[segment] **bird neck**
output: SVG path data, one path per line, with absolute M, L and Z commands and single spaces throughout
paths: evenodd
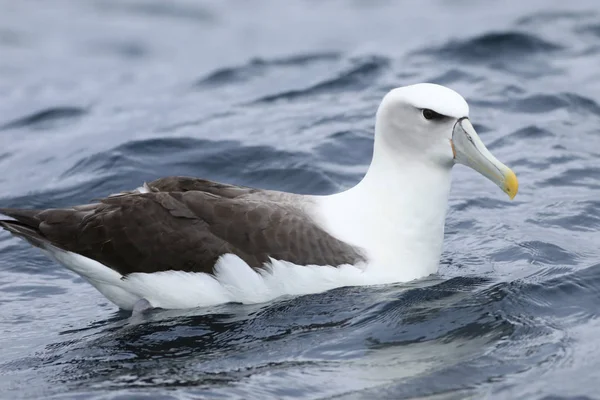
M 354 187 L 346 191 L 327 197 L 323 202 L 323 208 L 328 227 L 332 234 L 340 239 L 361 247 L 366 251 L 371 263 L 386 270 L 404 281 L 418 278 L 437 272 L 442 249 L 445 219 L 451 180 L 450 169 L 441 167 L 415 157 L 404 157 L 392 154 L 385 146 L 379 146 L 376 141 L 373 159 L 368 171 L 362 180 Z

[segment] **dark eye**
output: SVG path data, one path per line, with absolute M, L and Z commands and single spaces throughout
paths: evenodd
M 423 109 L 422 112 L 425 119 L 430 120 L 440 120 L 444 118 L 444 115 L 438 113 L 430 109 Z

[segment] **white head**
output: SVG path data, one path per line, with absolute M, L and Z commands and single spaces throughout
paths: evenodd
M 408 160 L 419 163 L 426 167 L 440 168 L 449 170 L 456 163 L 464 164 L 476 170 L 498 185 L 512 198 L 516 195 L 518 184 L 515 174 L 491 154 L 482 143 L 469 120 L 469 106 L 463 97 L 451 89 L 436 84 L 422 83 L 391 90 L 383 99 L 377 112 L 374 161 L 379 157 L 391 157 L 404 162 Z
M 420 84 L 391 90 L 384 98 L 377 112 L 373 160 L 363 180 L 351 189 L 323 199 L 320 204 L 320 218 L 326 221 L 326 227 L 334 236 L 365 249 L 372 265 L 380 266 L 396 280 L 405 281 L 421 277 L 437 271 L 443 244 L 445 216 L 450 188 L 452 166 L 457 163 L 468 165 L 496 183 L 512 198 L 516 193 L 518 186 L 514 173 L 491 155 L 477 135 L 468 118 L 469 108 L 465 100 L 458 94 L 450 89 L 435 84 Z

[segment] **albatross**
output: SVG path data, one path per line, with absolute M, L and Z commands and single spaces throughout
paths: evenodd
M 0 208 L 0 213 L 9 218 L 0 220 L 0 226 L 27 241 L 85 279 L 120 309 L 133 310 L 140 306 L 171 309 L 193 308 L 231 302 L 248 303 L 266 302 L 285 295 L 311 294 L 339 287 L 407 282 L 437 273 L 443 242 L 445 218 L 451 182 L 451 169 L 456 164 L 466 165 L 491 180 L 513 199 L 519 187 L 514 172 L 495 158 L 483 144 L 470 121 L 468 104 L 461 95 L 446 87 L 427 82 L 393 89 L 385 95 L 376 113 L 373 158 L 364 178 L 353 188 L 330 195 L 304 195 L 232 185 L 190 177 L 166 177 L 147 183 L 136 189 L 109 196 L 91 204 L 43 210 Z

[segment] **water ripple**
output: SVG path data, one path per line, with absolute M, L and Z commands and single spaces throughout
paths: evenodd
M 573 204 L 569 204 L 569 211 L 567 216 L 564 211 L 560 211 L 565 204 L 560 204 L 557 209 L 550 212 L 539 212 L 535 218 L 528 219 L 527 222 L 541 226 L 548 227 L 553 227 L 575 231 L 580 231 L 595 232 L 600 230 L 600 201 L 591 201 L 585 201 L 573 202 Z
M 566 93 L 546 94 L 538 93 L 508 100 L 498 101 L 482 100 L 476 99 L 470 103 L 491 108 L 501 108 L 510 111 L 527 114 L 546 114 L 558 110 L 567 110 L 575 113 L 587 115 L 600 115 L 600 107 L 596 101 L 587 97 L 573 93 Z
M 526 127 L 518 129 L 518 130 L 502 137 L 490 143 L 487 147 L 491 149 L 499 148 L 512 143 L 520 142 L 520 140 L 537 139 L 550 138 L 556 135 L 549 130 L 539 127 L 535 125 L 531 125 Z
M 274 102 L 280 100 L 293 100 L 323 93 L 334 93 L 346 90 L 359 90 L 367 87 L 373 83 L 379 77 L 389 64 L 389 59 L 379 56 L 369 56 L 352 60 L 350 67 L 338 73 L 335 77 L 328 79 L 322 81 L 303 89 L 290 90 L 285 92 L 264 96 L 253 101 L 253 104 Z
M 135 1 L 125 2 L 110 0 L 98 0 L 95 5 L 98 10 L 130 14 L 134 16 L 143 16 L 159 18 L 172 18 L 180 21 L 201 22 L 206 23 L 211 22 L 215 22 L 216 15 L 207 8 L 201 6 L 181 3 L 167 5 L 160 1 L 155 0 L 147 1 Z
M 70 120 L 76 120 L 89 112 L 84 108 L 64 106 L 66 107 L 55 107 L 35 112 L 29 115 L 18 118 L 0 125 L 0 130 L 4 130 L 22 128 L 28 127 L 38 129 L 49 129 L 55 127 L 55 123 L 63 123 Z
M 300 67 L 317 62 L 328 61 L 335 61 L 339 59 L 339 54 L 332 52 L 327 52 L 323 53 L 307 54 L 289 56 L 289 57 L 269 59 L 255 58 L 251 60 L 245 65 L 234 67 L 221 68 L 196 81 L 195 87 L 211 87 L 238 84 L 249 80 L 257 76 L 265 74 L 270 69 L 274 69 L 282 67 Z
M 554 176 L 545 180 L 539 184 L 540 186 L 547 187 L 564 187 L 575 186 L 599 189 L 600 187 L 600 167 L 580 167 L 576 168 L 570 168 L 563 172 L 558 176 Z
M 433 48 L 427 51 L 430 54 L 434 54 L 438 57 L 446 59 L 456 59 L 473 63 L 479 62 L 488 63 L 492 60 L 501 60 L 527 58 L 537 54 L 551 54 L 563 48 L 561 45 L 541 38 L 531 33 L 507 31 L 508 32 L 499 32 L 489 33 L 463 40 L 454 40 L 442 46 Z
M 374 115 L 383 94 L 394 86 L 425 81 L 447 84 L 467 97 L 478 132 L 496 156 L 517 172 L 522 190 L 510 203 L 496 187 L 466 168 L 455 168 L 440 274 L 405 284 L 342 288 L 315 295 L 292 297 L 257 305 L 230 304 L 197 310 L 156 310 L 134 315 L 118 311 L 91 286 L 22 241 L 0 232 L 0 391 L 10 398 L 125 398 L 140 396 L 183 398 L 553 398 L 596 396 L 598 361 L 600 270 L 598 244 L 600 217 L 598 151 L 600 23 L 595 1 L 553 4 L 539 0 L 517 4 L 425 1 L 415 8 L 389 1 L 369 2 L 253 1 L 253 5 L 187 1 L 95 0 L 91 3 L 49 0 L 32 7 L 25 2 L 12 2 L 8 13 L 0 13 L 0 95 L 0 182 L 3 207 L 57 207 L 83 203 L 167 175 L 188 175 L 237 184 L 313 194 L 330 193 L 359 181 L 372 155 Z

